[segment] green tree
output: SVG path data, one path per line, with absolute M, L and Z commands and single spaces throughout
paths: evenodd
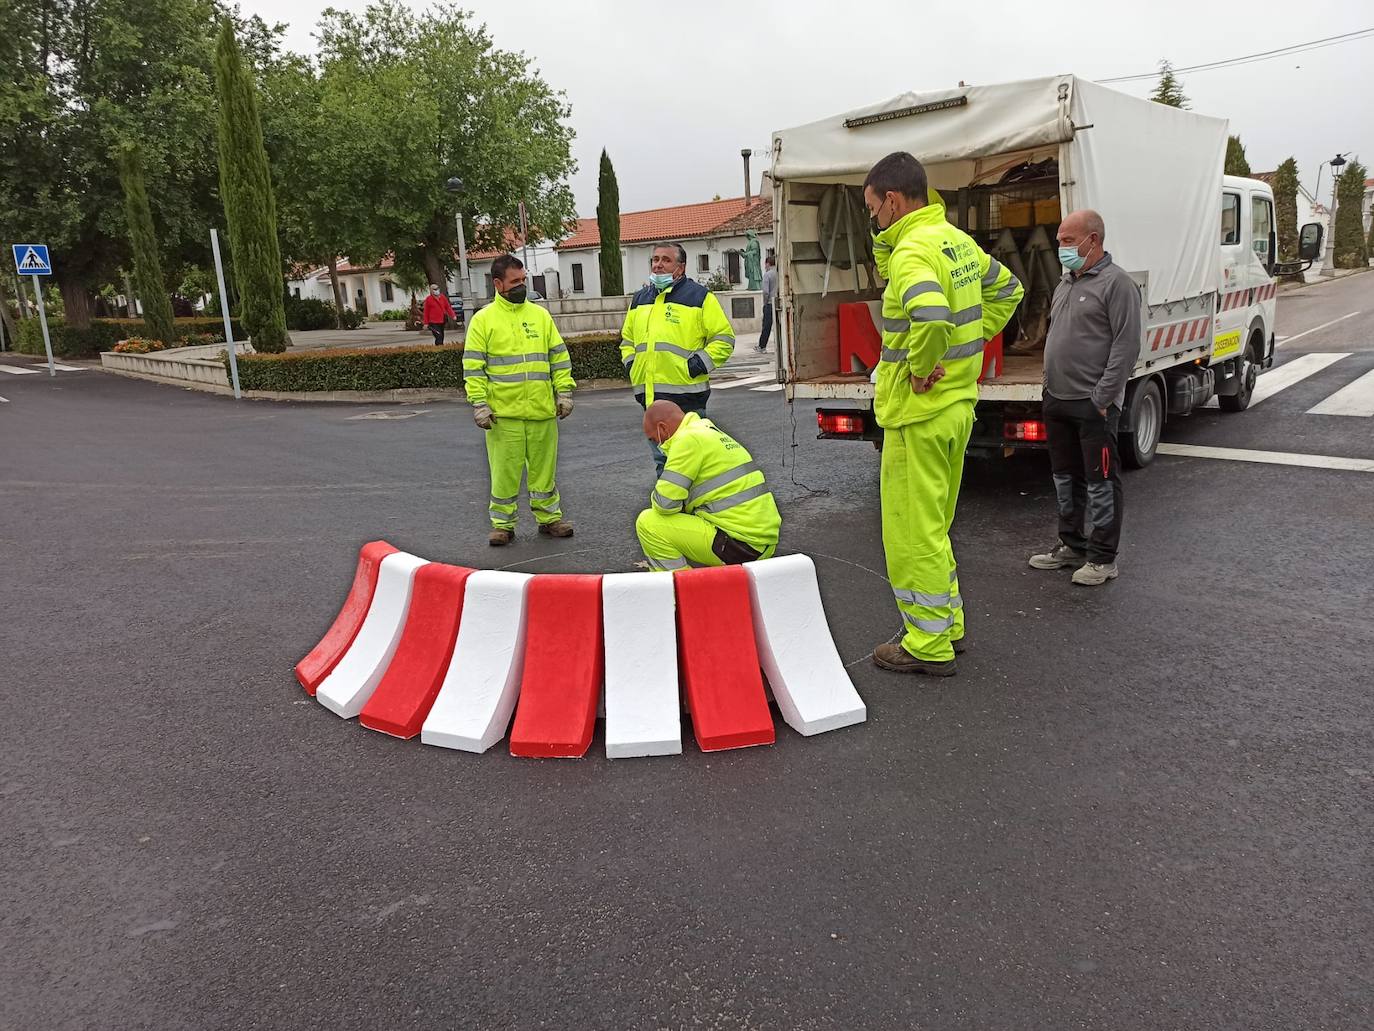
M 214 62 L 219 98 L 218 133 L 220 180 L 229 238 L 241 300 L 242 320 L 257 351 L 282 352 L 289 345 L 283 299 L 283 268 L 276 225 L 275 203 L 251 71 L 246 66 L 231 22 L 226 18 L 221 24 Z
M 600 160 L 597 220 L 600 240 L 599 257 L 599 272 L 602 296 L 616 296 L 624 293 L 623 278 L 623 266 L 620 239 L 620 217 L 618 183 L 615 172 L 607 152 L 603 149 Z
M 209 214 L 215 206 L 216 179 L 213 134 L 213 25 L 221 7 L 213 0 L 0 0 L 0 225 L 14 238 L 42 240 L 52 247 L 56 279 L 68 324 L 82 327 L 90 321 L 93 293 L 105 284 L 118 282 L 118 268 L 130 265 L 129 237 L 118 170 L 109 155 L 124 140 L 140 141 L 149 203 L 157 226 L 165 267 L 207 261 Z M 277 36 L 258 19 L 237 22 L 255 59 L 271 53 Z
M 148 199 L 140 149 L 137 144 L 129 144 L 116 151 L 116 161 L 125 199 L 125 208 L 138 293 L 142 305 L 145 327 L 150 336 L 171 346 L 175 341 L 172 306 L 162 272 L 157 236 Z
M 1298 168 L 1295 158 L 1291 157 L 1278 166 L 1271 184 L 1275 200 L 1278 247 L 1278 260 L 1285 262 L 1297 260 L 1298 227 L 1297 222 L 1297 195 L 1299 187 Z
M 1174 74 L 1171 63 L 1165 59 L 1159 62 L 1160 77 L 1156 87 L 1150 95 L 1149 99 L 1165 105 L 1182 109 L 1189 109 L 1191 100 L 1182 92 L 1182 84 Z
M 1251 176 L 1251 169 L 1246 155 L 1244 146 L 1238 135 L 1230 135 L 1228 138 L 1224 169 L 1226 175 Z
M 1365 167 L 1356 159 L 1346 164 L 1339 178 L 1336 190 L 1337 206 L 1334 230 L 1334 265 L 1340 268 L 1365 268 L 1369 262 L 1362 217 L 1364 185 L 1367 174 Z
M 394 251 L 398 265 L 419 264 L 431 282 L 443 282 L 456 263 L 455 206 L 462 217 L 467 241 L 474 248 L 504 250 L 519 201 L 526 202 L 530 242 L 559 237 L 576 213 L 567 179 L 576 167 L 569 152 L 573 133 L 565 122 L 570 112 L 562 94 L 551 89 L 532 68 L 526 55 L 497 49 L 485 28 L 460 9 L 442 6 L 418 15 L 393 0 L 380 0 L 360 15 L 328 9 L 319 26 L 320 72 L 326 98 L 335 97 L 341 117 L 334 127 L 353 157 L 347 173 L 367 186 L 352 199 L 366 198 L 371 249 Z M 462 179 L 465 190 L 456 198 L 444 190 L 449 177 Z

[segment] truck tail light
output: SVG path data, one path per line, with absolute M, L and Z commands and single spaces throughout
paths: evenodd
M 1044 422 L 1039 420 L 1023 420 L 1004 423 L 1004 439 L 1031 442 L 1044 442 L 1048 439 Z
M 864 422 L 861 415 L 849 413 L 818 411 L 817 416 L 818 426 L 821 432 L 826 434 L 852 436 L 862 436 L 864 429 Z

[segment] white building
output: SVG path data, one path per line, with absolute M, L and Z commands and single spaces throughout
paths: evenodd
M 762 258 L 773 253 L 774 243 L 771 195 L 747 198 L 742 197 L 621 214 L 621 253 L 625 293 L 632 293 L 647 281 L 652 245 L 660 241 L 680 241 L 687 252 L 687 275 L 704 284 L 717 272 L 733 286 L 745 286 L 743 251 L 747 242 L 746 229 L 756 230 Z M 600 238 L 596 219 L 579 219 L 573 233 L 556 246 L 562 294 L 565 298 L 602 297 L 599 268 Z

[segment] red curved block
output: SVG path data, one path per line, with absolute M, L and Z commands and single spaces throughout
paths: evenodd
M 748 574 L 741 565 L 683 570 L 673 573 L 675 579 L 682 679 L 697 742 L 703 752 L 772 743 L 776 737 L 762 679 L 754 634 Z
M 590 747 L 596 718 L 604 669 L 602 642 L 602 592 L 600 575 L 537 575 L 529 582 L 526 605 L 526 630 L 523 671 L 519 699 L 510 738 L 511 755 L 530 757 L 582 757 Z
M 295 666 L 295 676 L 309 695 L 314 695 L 318 686 L 334 668 L 353 642 L 363 622 L 375 592 L 380 564 L 385 557 L 399 550 L 384 541 L 374 541 L 362 546 L 353 583 L 348 596 L 333 624 L 313 650 Z
M 409 610 L 400 642 L 383 678 L 358 717 L 363 726 L 402 738 L 410 738 L 418 734 L 442 685 L 453 654 L 460 623 L 466 583 L 473 569 L 431 562 L 416 571 Z

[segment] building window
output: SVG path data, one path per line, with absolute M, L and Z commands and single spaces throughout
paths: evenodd
M 741 267 L 740 252 L 735 250 L 726 252 L 728 281 L 733 285 L 738 285 L 741 281 Z
M 383 299 L 388 302 L 394 301 L 394 294 L 393 285 L 390 281 L 384 280 L 382 283 L 382 289 Z
M 490 297 L 494 296 L 494 282 L 491 273 L 484 274 L 485 297 Z
M 1240 194 L 1223 192 L 1223 206 L 1221 216 L 1221 245 L 1226 246 L 1240 244 Z
M 698 271 L 701 273 L 708 273 L 711 271 L 710 266 L 710 259 L 709 254 L 702 254 L 698 256 Z
M 294 290 L 294 295 L 297 299 L 301 299 L 301 288 L 297 286 Z
M 584 284 L 583 267 L 581 263 L 572 263 L 571 268 L 573 292 L 584 292 L 585 287 Z

